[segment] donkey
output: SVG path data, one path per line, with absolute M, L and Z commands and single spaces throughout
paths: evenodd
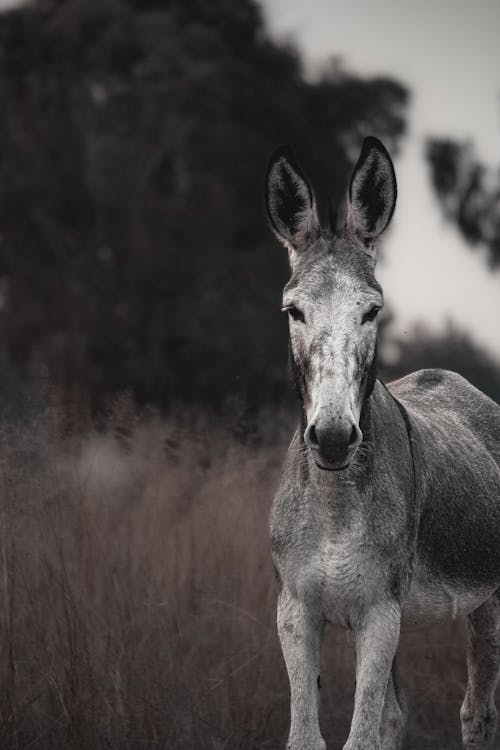
M 325 750 L 318 719 L 322 631 L 328 622 L 353 631 L 356 653 L 356 692 L 351 728 L 344 750 L 395 750 L 402 747 L 407 711 L 395 661 L 401 627 L 461 616 L 467 619 L 468 684 L 461 710 L 462 737 L 465 749 L 483 750 L 493 743 L 497 724 L 494 697 L 500 662 L 500 407 L 456 373 L 436 369 L 420 370 L 386 386 L 376 376 L 377 321 L 383 305 L 382 289 L 374 277 L 377 254 L 375 243 L 388 226 L 395 207 L 397 190 L 394 168 L 388 152 L 377 138 L 367 137 L 364 142 L 348 188 L 342 228 L 321 229 L 312 188 L 287 147 L 280 147 L 272 156 L 266 178 L 266 205 L 271 228 L 288 250 L 292 276 L 284 288 L 282 307 L 289 317 L 289 342 L 292 371 L 301 407 L 301 420 L 289 447 L 281 482 L 270 513 L 272 555 L 280 586 L 277 614 L 278 631 L 290 684 L 292 713 L 287 750 Z

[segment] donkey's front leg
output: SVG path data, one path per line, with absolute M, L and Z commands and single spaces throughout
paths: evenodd
M 354 710 L 349 737 L 343 750 L 380 750 L 379 731 L 385 695 L 399 638 L 400 628 L 400 607 L 394 602 L 385 602 L 371 608 L 355 629 L 357 667 L 356 665 L 356 685 Z
M 287 750 L 325 750 L 326 745 L 321 736 L 318 717 L 319 701 L 319 676 L 320 652 L 323 624 L 322 618 L 316 615 L 306 607 L 304 603 L 293 597 L 284 586 L 279 596 L 277 618 L 278 632 L 290 682 L 291 698 L 291 722 Z

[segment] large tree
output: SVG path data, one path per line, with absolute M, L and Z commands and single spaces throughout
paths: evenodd
M 3 361 L 26 374 L 38 373 L 42 364 L 50 379 L 66 387 L 89 392 L 96 404 L 110 393 L 129 387 L 138 399 L 167 403 L 175 398 L 219 402 L 231 393 L 271 398 L 281 392 L 286 370 L 286 339 L 279 313 L 280 288 L 286 278 L 286 255 L 276 247 L 265 224 L 261 198 L 263 175 L 270 151 L 283 140 L 293 144 L 321 193 L 341 196 L 364 134 L 378 134 L 394 152 L 405 128 L 406 88 L 389 78 L 360 79 L 332 66 L 315 82 L 305 78 L 297 51 L 272 40 L 264 27 L 260 9 L 253 0 L 170 1 L 150 0 L 42 0 L 2 18 L 0 26 L 0 88 L 2 148 L 0 167 L 1 303 L 0 331 Z

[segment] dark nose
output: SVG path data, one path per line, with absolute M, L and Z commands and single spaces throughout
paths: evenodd
M 318 458 L 320 463 L 339 465 L 345 464 L 353 450 L 361 441 L 361 432 L 358 426 L 349 420 L 335 423 L 327 421 L 323 422 L 319 421 L 309 424 L 305 433 L 305 442 Z

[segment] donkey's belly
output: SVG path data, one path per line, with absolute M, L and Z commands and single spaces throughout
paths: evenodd
M 432 576 L 422 567 L 417 567 L 415 572 L 410 590 L 403 604 L 402 616 L 403 626 L 413 627 L 430 624 L 437 621 L 453 619 L 469 614 L 487 600 L 495 590 L 496 586 L 475 588 L 465 586 L 457 582 L 446 581 Z

